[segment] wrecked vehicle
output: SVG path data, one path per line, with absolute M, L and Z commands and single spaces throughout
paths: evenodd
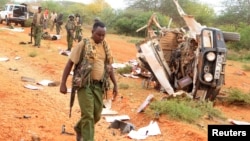
M 152 74 L 150 80 L 156 80 L 162 89 L 170 95 L 178 95 L 178 92 L 184 92 L 192 98 L 196 99 L 213 101 L 219 93 L 225 82 L 225 69 L 227 52 L 226 41 L 240 41 L 240 36 L 238 33 L 226 32 L 221 31 L 220 29 L 203 26 L 194 19 L 194 17 L 186 14 L 179 5 L 177 0 L 173 0 L 177 8 L 179 13 L 184 20 L 187 26 L 180 28 L 173 29 L 169 28 L 161 27 L 156 18 L 156 14 L 152 15 L 147 25 L 137 30 L 137 32 L 147 27 L 148 32 L 148 36 L 145 41 L 135 44 L 138 51 L 138 59 L 140 63 L 140 67 L 144 68 Z M 160 29 L 159 36 L 155 34 L 152 28 L 153 24 Z

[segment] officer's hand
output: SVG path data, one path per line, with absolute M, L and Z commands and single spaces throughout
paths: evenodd
M 118 90 L 117 86 L 114 86 L 113 91 L 113 95 L 112 100 L 113 102 L 116 98 L 118 94 Z
M 67 88 L 65 84 L 61 84 L 60 87 L 60 91 L 62 94 L 66 94 L 67 92 Z

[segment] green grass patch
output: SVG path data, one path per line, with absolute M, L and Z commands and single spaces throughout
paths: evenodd
M 120 83 L 119 85 L 118 83 L 119 89 L 128 89 L 129 87 L 129 85 L 124 83 Z
M 230 60 L 244 62 L 249 62 L 250 60 L 250 51 L 246 50 L 242 50 L 238 51 L 229 50 L 227 54 L 227 59 Z
M 36 57 L 38 55 L 36 51 L 33 51 L 29 53 L 29 57 Z
M 231 104 L 240 105 L 250 105 L 250 93 L 245 93 L 240 90 L 236 88 L 234 88 L 227 91 L 228 95 L 228 96 L 225 101 Z
M 199 120 L 206 115 L 208 115 L 224 119 L 224 118 L 221 112 L 214 108 L 213 107 L 213 103 L 211 102 L 207 102 L 195 101 L 191 99 L 181 98 L 173 98 L 175 99 L 171 99 L 159 101 L 155 101 L 153 102 L 149 105 L 150 109 L 154 111 L 154 113 L 165 114 L 169 116 L 171 118 L 177 120 L 185 121 L 189 123 L 194 123 Z
M 242 67 L 244 71 L 250 71 L 250 65 L 244 64 Z
M 126 65 L 126 66 L 122 68 L 118 68 L 116 71 L 117 73 L 122 74 L 128 74 L 132 72 L 132 66 L 128 65 Z

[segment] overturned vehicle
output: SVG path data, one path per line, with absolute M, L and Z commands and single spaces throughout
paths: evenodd
M 220 31 L 220 29 L 202 26 L 191 16 L 186 14 L 179 5 L 177 1 L 174 0 L 179 13 L 184 20 L 187 26 L 173 29 L 169 28 L 161 27 L 156 18 L 156 14 L 152 15 L 147 24 L 147 25 L 137 30 L 137 32 L 147 27 L 148 32 L 148 36 L 145 41 L 141 42 L 136 45 L 140 67 L 145 69 L 150 72 L 151 76 L 149 79 L 154 80 L 159 84 L 164 91 L 170 95 L 177 95 L 183 92 L 192 98 L 196 99 L 213 101 L 219 93 L 225 82 L 225 69 L 227 52 L 226 41 L 239 41 L 241 36 L 237 33 Z M 152 29 L 152 25 L 154 25 L 160 30 L 160 34 L 156 35 Z

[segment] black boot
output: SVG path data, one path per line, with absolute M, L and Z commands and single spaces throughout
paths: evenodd
M 81 138 L 82 138 L 81 135 L 80 130 L 79 132 L 75 126 L 74 129 L 76 133 L 76 141 L 82 141 Z

